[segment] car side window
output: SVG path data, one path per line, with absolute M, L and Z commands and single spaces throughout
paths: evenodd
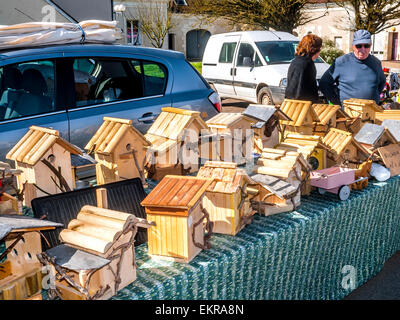
M 167 75 L 166 68 L 162 65 L 154 62 L 144 61 L 142 63 L 143 68 L 144 84 L 144 96 L 150 96 L 164 94 L 165 89 L 167 81 Z
M 219 62 L 222 63 L 232 63 L 235 50 L 237 43 L 235 42 L 228 42 L 223 44 L 221 50 L 219 58 Z
M 32 61 L 0 67 L 0 120 L 7 120 L 46 113 L 55 111 L 55 64 L 53 60 L 42 60 L 38 61 Z
M 237 66 L 248 67 L 252 66 L 253 64 L 254 55 L 255 51 L 251 44 L 245 43 L 241 43 L 240 45 L 236 64 Z
M 75 85 L 75 99 L 77 107 L 99 104 L 115 101 L 125 100 L 143 97 L 143 86 L 141 74 L 131 67 L 128 60 L 103 58 L 75 58 L 73 66 Z

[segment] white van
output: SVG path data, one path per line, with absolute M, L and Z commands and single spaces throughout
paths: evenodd
M 283 101 L 286 87 L 288 69 L 300 39 L 286 32 L 264 31 L 244 31 L 212 35 L 208 40 L 203 57 L 202 66 L 202 75 L 214 88 L 222 98 L 233 98 L 261 104 L 279 104 Z M 328 69 L 329 65 L 319 58 L 315 62 L 317 73 L 317 81 L 321 78 L 324 72 Z

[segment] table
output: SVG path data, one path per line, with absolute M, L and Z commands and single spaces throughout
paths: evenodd
M 188 264 L 176 263 L 157 258 L 147 256 L 147 243 L 136 247 L 137 280 L 117 293 L 111 300 L 163 299 L 167 300 L 206 299 L 342 299 L 353 290 L 346 285 L 352 267 L 355 272 L 355 287 L 359 287 L 379 272 L 387 259 L 400 249 L 400 177 L 396 176 L 385 182 L 371 182 L 366 189 L 359 191 L 352 191 L 347 201 L 338 201 L 336 195 L 328 193 L 321 195 L 313 191 L 309 197 L 302 197 L 301 206 L 295 211 L 264 217 L 256 214 L 253 222 L 234 237 L 226 235 L 214 234 L 211 239 L 212 248 L 202 252 Z

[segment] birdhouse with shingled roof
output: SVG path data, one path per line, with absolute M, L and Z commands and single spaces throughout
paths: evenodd
M 378 106 L 374 100 L 360 99 L 352 98 L 343 101 L 344 110 L 350 117 L 355 118 L 361 118 L 362 122 L 367 122 L 374 123 L 376 116 L 376 112 L 381 112 L 384 110 Z
M 204 249 L 210 248 L 209 239 L 211 235 L 211 224 L 209 215 L 203 206 L 203 198 L 207 189 L 214 180 L 187 176 L 182 176 L 166 175 L 140 204 L 145 208 L 147 220 L 154 222 L 156 226 L 151 226 L 148 230 L 148 254 L 179 262 L 188 263 L 198 254 Z
M 36 126 L 31 126 L 29 130 L 14 147 L 10 150 L 6 156 L 7 159 L 15 161 L 16 169 L 20 169 L 23 172 L 17 177 L 18 189 L 24 191 L 24 204 L 30 207 L 31 200 L 37 197 L 73 190 L 74 180 L 71 164 L 71 154 L 82 154 L 81 150 L 62 138 L 57 130 L 50 129 Z
M 202 130 L 208 130 L 207 125 L 201 117 L 200 112 L 170 107 L 160 109 L 162 111 L 145 135 L 145 138 L 151 143 L 146 164 L 148 172 L 148 177 L 157 180 L 161 180 L 164 175 L 173 173 L 178 174 L 197 172 L 198 168 L 199 149 L 198 144 L 200 135 Z
M 237 164 L 232 162 L 227 162 L 207 161 L 200 169 L 197 175 L 198 178 L 208 178 L 214 180 L 207 188 L 203 201 L 203 206 L 207 211 L 213 224 L 213 233 L 229 234 L 234 236 L 248 224 L 251 222 L 252 216 L 255 213 L 250 206 L 250 201 L 251 195 L 248 194 L 247 187 L 252 184 L 251 180 L 243 169 L 237 168 Z
M 132 120 L 107 117 L 103 117 L 104 122 L 90 140 L 85 147 L 89 153 L 94 152 L 96 162 L 96 176 L 98 185 L 134 178 L 138 177 L 142 179 L 142 183 L 145 183 L 144 168 L 144 162 L 147 148 L 152 144 L 136 129 L 132 125 Z
M 281 105 L 280 110 L 286 114 L 292 121 L 284 120 L 280 121 L 283 131 L 287 132 L 304 134 L 309 135 L 313 134 L 314 127 L 314 123 L 320 121 L 312 105 L 312 101 L 305 101 L 299 100 L 285 99 Z
M 357 168 L 360 164 L 367 160 L 369 156 L 368 150 L 355 140 L 352 134 L 348 132 L 334 128 L 331 128 L 327 135 L 323 138 L 322 142 L 330 149 L 330 153 L 327 154 L 327 167 L 338 165 L 346 165 L 353 168 Z

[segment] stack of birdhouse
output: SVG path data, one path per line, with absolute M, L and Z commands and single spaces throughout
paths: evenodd
M 98 185 L 128 179 L 139 177 L 145 182 L 144 167 L 144 163 L 146 152 L 146 148 L 151 145 L 141 133 L 132 126 L 132 120 L 104 117 L 103 123 L 85 147 L 90 153 L 94 152 L 96 162 L 96 176 Z
M 18 188 L 24 195 L 24 205 L 30 206 L 31 200 L 38 197 L 72 190 L 74 183 L 74 179 L 71 166 L 71 159 L 70 154 L 82 154 L 81 150 L 59 136 L 59 131 L 35 126 L 31 126 L 29 130 L 15 146 L 10 150 L 6 156 L 7 159 L 15 161 L 15 167 L 23 172 L 17 176 Z
M 49 221 L 41 220 L 20 215 L 0 215 L 0 243 L 5 242 L 5 251 L 0 253 L 0 300 L 41 300 L 42 278 L 42 268 L 37 256 L 42 252 L 40 232 L 62 226 L 63 225 Z
M 253 119 L 252 129 L 254 130 L 254 146 L 253 151 L 256 153 L 262 153 L 263 148 L 274 148 L 279 142 L 279 131 L 281 131 L 279 120 L 283 120 L 290 121 L 291 119 L 280 109 L 274 106 L 260 105 L 254 105 L 252 104 L 247 107 L 243 114 L 249 118 Z
M 146 166 L 148 173 L 148 177 L 155 180 L 161 180 L 167 174 L 182 174 L 194 172 L 198 170 L 199 151 L 198 146 L 199 138 L 202 130 L 208 131 L 208 127 L 201 117 L 200 112 L 168 107 L 160 109 L 163 110 L 144 136 L 152 144 L 148 151 L 148 157 L 146 161 Z
M 254 173 L 256 173 L 276 177 L 290 184 L 296 188 L 296 195 L 293 200 L 294 200 L 293 204 L 297 207 L 300 203 L 300 197 L 303 189 L 306 195 L 310 190 L 306 186 L 311 168 L 301 153 L 297 152 L 278 149 L 274 149 L 264 148 L 261 156 L 258 160 L 257 165 L 254 169 Z
M 209 240 L 212 230 L 209 214 L 203 206 L 203 198 L 207 189 L 214 180 L 193 177 L 189 176 L 178 176 L 170 175 L 164 177 L 161 181 L 148 195 L 140 204 L 145 207 L 147 220 L 154 222 L 156 226 L 151 226 L 148 230 L 148 253 L 152 256 L 162 257 L 162 258 L 179 262 L 188 263 L 198 254 L 204 249 L 210 248 Z
M 52 274 L 56 276 L 56 292 L 61 299 L 70 300 L 103 300 L 108 299 L 114 295 L 120 290 L 136 280 L 136 273 L 134 239 L 138 227 L 148 228 L 152 223 L 123 212 L 86 205 L 81 208 L 76 218 L 70 221 L 67 228 L 61 231 L 60 240 L 64 243 L 48 250 L 39 256 L 40 261 L 52 269 Z
M 232 235 L 234 236 L 248 224 L 250 223 L 252 217 L 255 212 L 250 205 L 250 201 L 251 195 L 248 194 L 247 188 L 250 184 L 254 184 L 243 169 L 237 168 L 237 163 L 227 162 L 207 161 L 200 169 L 197 175 L 198 178 L 208 178 L 214 181 L 208 186 L 203 202 L 203 206 L 210 215 L 210 220 L 213 224 L 213 232 Z
M 314 123 L 320 121 L 312 105 L 312 101 L 305 101 L 297 100 L 285 99 L 281 105 L 280 110 L 286 114 L 291 120 L 280 120 L 281 125 L 283 129 L 286 133 L 297 133 L 309 135 L 313 134 L 314 127 Z

